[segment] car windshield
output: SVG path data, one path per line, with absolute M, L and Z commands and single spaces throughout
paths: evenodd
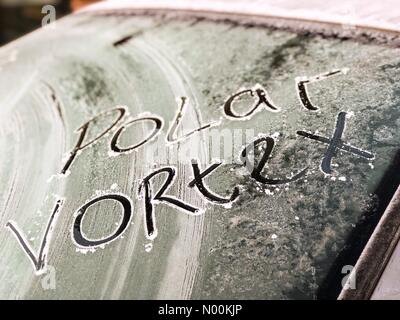
M 49 248 L 48 266 L 55 269 L 57 291 L 44 289 L 29 260 L 9 229 L 0 230 L 0 297 L 73 298 L 313 299 L 339 293 L 343 279 L 355 262 L 400 181 L 400 173 L 392 164 L 399 161 L 400 121 L 400 58 L 399 49 L 364 38 L 354 39 L 317 33 L 293 31 L 260 24 L 244 23 L 237 19 L 198 18 L 183 14 L 131 14 L 124 12 L 95 15 L 89 12 L 61 19 L 55 26 L 33 34 L 0 50 L 0 185 L 1 226 L 13 220 L 36 252 L 40 247 L 56 198 L 63 198 L 63 207 L 57 219 Z M 132 219 L 123 235 L 105 246 L 85 249 L 71 234 L 77 210 L 97 196 L 110 193 L 124 194 L 132 200 Z M 88 208 L 81 226 L 87 239 L 102 239 L 113 233 L 122 221 L 121 206 L 111 199 Z M 174 168 L 174 180 L 164 194 L 170 199 L 154 202 L 154 222 L 150 224 L 143 197 L 144 179 L 161 168 Z M 65 160 L 73 153 L 83 125 L 89 121 L 87 141 L 98 140 L 78 151 L 67 167 Z M 212 194 L 205 195 L 195 181 L 189 186 L 195 175 L 193 162 L 201 172 L 215 163 L 221 164 L 200 180 Z M 125 115 L 117 137 L 118 126 L 97 139 L 118 117 L 118 110 Z M 165 181 L 166 171 L 151 181 L 155 193 Z M 129 152 L 120 152 L 142 141 L 146 142 Z M 196 211 L 181 207 L 183 202 L 201 210 Z M 119 147 L 109 151 L 113 136 Z M 171 205 L 171 198 L 182 201 Z M 135 125 L 128 122 L 140 118 Z

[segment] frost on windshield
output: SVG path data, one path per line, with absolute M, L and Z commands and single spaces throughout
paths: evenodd
M 343 258 L 343 249 L 363 241 L 360 226 L 380 215 L 400 177 L 392 165 L 397 158 L 400 137 L 399 50 L 388 46 L 309 34 L 301 34 L 264 27 L 203 19 L 153 16 L 88 16 L 82 13 L 57 23 L 57 31 L 47 30 L 34 34 L 0 51 L 0 150 L 5 160 L 0 162 L 0 205 L 4 213 L 0 219 L 3 226 L 10 221 L 11 230 L 1 229 L 0 297 L 67 298 L 129 298 L 276 299 L 317 298 L 334 278 L 340 287 L 342 266 L 356 261 Z M 51 237 L 40 267 L 51 266 L 56 272 L 57 290 L 45 290 L 26 253 L 13 235 L 22 234 L 36 255 L 51 222 Z M 55 221 L 49 221 L 55 201 L 62 198 L 63 206 Z

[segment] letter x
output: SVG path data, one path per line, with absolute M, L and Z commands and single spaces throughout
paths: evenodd
M 321 164 L 321 170 L 326 174 L 332 174 L 331 162 L 336 153 L 338 149 L 354 154 L 366 159 L 370 160 L 374 159 L 374 155 L 368 152 L 344 143 L 341 138 L 345 127 L 346 112 L 340 112 L 337 117 L 336 127 L 331 139 L 302 131 L 297 131 L 297 134 L 307 138 L 328 144 L 324 157 Z

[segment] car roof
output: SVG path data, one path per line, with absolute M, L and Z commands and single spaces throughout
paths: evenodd
M 315 1 L 300 2 L 296 0 L 261 0 L 248 2 L 243 0 L 206 0 L 202 1 L 184 0 L 165 1 L 161 0 L 110 0 L 108 1 L 100 2 L 80 10 L 80 12 L 94 11 L 133 10 L 145 9 L 154 10 L 170 10 L 219 13 L 223 13 L 280 18 L 333 24 L 348 25 L 365 28 L 400 32 L 400 17 L 396 10 L 392 10 L 398 5 L 398 0 L 385 0 L 365 5 L 365 1 L 361 0 L 350 0 L 339 2 L 335 0 Z

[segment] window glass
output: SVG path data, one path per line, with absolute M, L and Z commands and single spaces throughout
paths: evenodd
M 2 226 L 12 219 L 27 236 L 33 248 L 39 248 L 57 196 L 65 199 L 50 242 L 48 262 L 56 271 L 57 290 L 45 290 L 9 229 L 0 231 L 0 267 L 0 297 L 95 298 L 176 298 L 313 299 L 339 293 L 342 279 L 349 273 L 345 265 L 353 265 L 399 182 L 400 175 L 393 165 L 398 159 L 400 113 L 399 50 L 388 45 L 309 33 L 299 33 L 226 20 L 222 21 L 176 16 L 117 15 L 97 16 L 82 14 L 60 20 L 55 28 L 36 33 L 0 51 L 0 149 L 4 159 L 0 164 L 1 206 L 4 212 L 0 219 Z M 75 212 L 96 195 L 119 192 L 133 200 L 132 222 L 121 237 L 101 248 L 86 250 L 78 248 L 71 235 Z M 205 211 L 195 215 L 162 201 L 154 206 L 158 235 L 153 239 L 146 238 L 143 197 L 138 197 L 139 184 L 148 174 L 164 167 L 173 167 L 177 175 L 166 194 Z M 79 128 L 95 116 L 124 105 L 128 113 L 119 124 L 93 144 L 80 150 L 64 177 L 57 176 L 79 137 Z M 119 125 L 134 119 L 154 116 L 162 120 L 161 131 L 132 152 L 117 154 L 110 153 L 110 143 Z M 98 239 L 113 233 L 123 219 L 120 204 L 108 201 L 101 205 L 94 204 L 81 224 L 87 237 Z M 215 203 L 187 184 L 194 178 L 192 159 L 196 159 L 201 172 L 214 163 L 223 163 L 203 179 L 207 188 L 221 198 L 229 199 L 237 186 L 240 194 L 232 203 Z M 118 146 L 127 148 L 146 139 L 155 127 L 151 119 L 126 126 L 118 139 Z M 91 122 L 86 142 L 99 136 L 118 116 L 117 112 L 107 114 Z M 154 192 L 160 188 L 167 175 L 158 175 L 152 182 Z M 249 167 L 243 165 L 240 155 L 248 144 Z M 182 107 L 182 118 L 177 121 L 178 110 Z M 178 122 L 175 132 L 170 129 Z

